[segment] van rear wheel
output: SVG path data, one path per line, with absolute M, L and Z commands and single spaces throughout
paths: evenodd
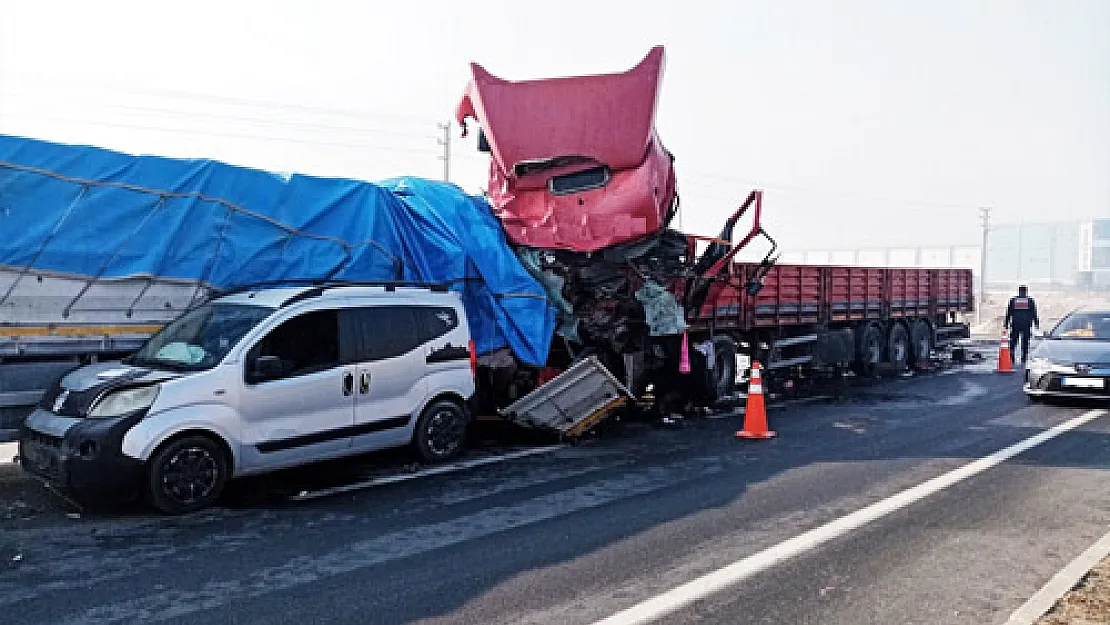
M 147 500 L 157 509 L 168 514 L 183 514 L 196 511 L 210 506 L 217 501 L 228 479 L 228 460 L 223 449 L 216 441 L 204 436 L 186 436 L 166 443 L 152 456 L 147 465 Z
M 442 399 L 434 402 L 425 408 L 417 422 L 413 437 L 413 443 L 421 458 L 430 463 L 446 462 L 461 454 L 465 446 L 469 418 L 464 408 L 458 402 Z

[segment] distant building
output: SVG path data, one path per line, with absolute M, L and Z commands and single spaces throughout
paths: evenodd
M 988 286 L 1012 286 L 1022 283 L 1033 285 L 1068 287 L 1078 286 L 1080 282 L 1079 272 L 1082 255 L 1082 231 L 1085 225 L 1082 221 L 992 226 L 988 242 L 986 275 Z
M 1094 219 L 1086 221 L 993 225 L 988 240 L 986 276 L 988 287 L 995 289 L 1010 289 L 1019 283 L 1047 287 L 1110 290 L 1110 219 Z M 981 245 L 968 246 L 874 247 L 865 248 L 786 251 L 779 259 L 785 263 L 866 266 L 894 266 L 974 269 L 978 282 L 981 265 Z
M 1103 289 L 1110 288 L 1110 219 L 1097 219 L 1083 224 L 1080 233 L 1080 256 L 1078 266 L 1078 282 L 1081 287 Z

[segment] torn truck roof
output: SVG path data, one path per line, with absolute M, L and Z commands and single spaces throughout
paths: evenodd
M 654 126 L 664 64 L 664 48 L 655 46 L 639 64 L 624 73 L 519 81 L 500 80 L 476 63 L 471 65 L 473 76 L 456 110 L 456 119 L 465 126 L 467 118 L 475 118 L 481 127 L 480 150 L 488 147 L 492 160 L 488 190 L 489 198 L 510 239 L 517 244 L 540 248 L 588 252 L 651 235 L 666 226 L 675 207 L 675 181 L 671 156 L 663 147 Z

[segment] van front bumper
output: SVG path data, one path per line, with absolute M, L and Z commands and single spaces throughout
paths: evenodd
M 29 416 L 20 432 L 18 456 L 22 468 L 81 505 L 90 506 L 133 500 L 140 494 L 143 481 L 143 463 L 122 453 L 122 440 L 127 431 L 142 419 L 145 411 L 114 418 L 73 418 L 60 416 L 38 408 Z

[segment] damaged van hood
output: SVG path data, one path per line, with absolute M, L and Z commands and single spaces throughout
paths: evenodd
M 150 385 L 181 377 L 182 373 L 132 366 L 117 362 L 106 362 L 81 367 L 63 376 L 60 381 L 47 391 L 40 402 L 39 407 L 62 416 L 84 417 L 100 397 L 113 390 L 119 388 Z

